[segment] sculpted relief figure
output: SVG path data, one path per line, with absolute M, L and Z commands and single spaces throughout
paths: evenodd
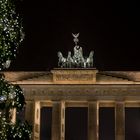
M 67 66 L 68 68 L 72 68 L 74 63 L 73 59 L 71 55 L 71 51 L 68 52 L 67 61 Z
M 91 51 L 88 58 L 84 58 L 83 53 L 82 47 L 81 47 L 78 45 L 79 39 L 78 40 L 79 34 L 80 33 L 74 34 L 72 32 L 72 36 L 75 38 L 73 40 L 75 44 L 74 49 L 74 53 L 72 57 L 72 54 L 69 50 L 67 58 L 63 57 L 62 53 L 60 52 L 58 52 L 59 62 L 58 61 L 58 66 L 62 68 L 92 68 L 93 66 L 93 57 L 94 53 L 95 52 Z
M 77 45 L 74 47 L 74 53 L 73 58 L 75 65 L 75 67 L 82 67 L 84 65 L 84 61 L 83 54 L 82 47 L 81 47 Z
M 74 62 L 75 65 L 73 66 L 78 67 L 83 67 L 84 65 L 84 60 L 82 47 L 81 47 L 78 45 L 76 44 L 79 42 L 78 37 L 79 37 L 79 33 L 77 34 L 73 34 L 72 32 L 72 34 L 74 38 L 75 39 L 73 39 L 75 43 L 74 52 L 73 58 Z
M 58 67 L 64 68 L 65 66 L 66 68 L 66 58 L 64 58 L 62 53 L 59 51 L 58 54 L 59 59 L 58 62 Z
M 77 45 L 77 44 L 79 41 L 78 36 L 79 38 L 79 33 L 75 34 L 72 33 L 73 38 L 74 36 L 73 42 L 74 40 L 76 47 Z
M 86 67 L 90 68 L 93 67 L 93 59 L 94 51 L 91 51 L 88 58 L 86 60 Z

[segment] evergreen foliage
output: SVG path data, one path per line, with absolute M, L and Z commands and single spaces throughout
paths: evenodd
M 0 140 L 29 140 L 31 136 L 31 132 L 32 128 L 26 121 L 24 122 L 17 120 L 15 123 L 11 121 L 13 108 L 14 110 L 15 108 L 17 112 L 22 111 L 23 108 L 25 104 L 25 100 L 23 92 L 19 85 L 15 85 L 5 80 L 4 73 L 3 75 L 2 72 L 0 74 Z M 22 21 L 16 10 L 16 5 L 15 5 L 17 0 L 0 0 L 0 71 L 4 70 L 5 69 L 9 67 L 12 60 L 16 57 L 18 49 L 21 45 L 22 42 L 24 38 L 23 28 L 22 25 Z
M 22 21 L 20 17 L 19 16 L 16 11 L 15 0 L 0 0 L 0 70 L 2 70 L 6 68 L 6 63 L 9 63 L 9 61 L 13 60 L 16 56 L 18 48 L 21 44 L 24 38 L 23 28 L 22 25 Z

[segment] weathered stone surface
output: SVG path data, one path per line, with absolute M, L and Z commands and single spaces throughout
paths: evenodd
M 57 84 L 95 84 L 96 82 L 96 73 L 99 72 L 95 69 L 55 69 L 51 71 L 53 74 L 53 82 Z
M 61 82 L 59 83 L 58 81 L 56 82 L 53 81 L 53 76 L 51 72 L 49 71 L 41 71 L 35 72 L 31 71 L 23 72 L 25 71 L 17 72 L 11 72 L 7 71 L 9 72 L 4 72 L 6 80 L 7 80 L 13 83 L 14 84 L 35 84 L 33 85 L 41 84 L 64 84 L 67 82 L 62 82 L 62 78 L 63 77 L 58 76 L 58 79 L 61 79 Z M 140 84 L 140 73 L 138 70 L 137 72 L 131 71 L 100 71 L 96 74 L 96 84 L 131 84 Z M 88 81 L 86 81 L 86 79 L 90 79 L 92 78 L 83 73 L 84 74 L 82 83 L 85 84 L 95 84 L 95 83 L 91 83 Z M 74 83 L 69 76 L 65 76 L 63 79 L 70 79 L 71 81 L 70 83 L 76 84 L 80 84 L 79 80 Z M 82 81 L 82 79 L 79 75 L 75 76 L 76 75 L 72 75 L 72 78 L 73 76 L 75 81 L 76 79 L 75 77 L 81 78 Z M 88 68 L 87 70 L 89 70 Z
M 98 126 L 99 122 L 98 123 L 99 119 L 99 113 L 98 102 L 96 101 L 91 101 L 93 102 L 89 102 L 88 105 L 88 140 L 98 140 L 99 138 L 99 124 Z
M 115 108 L 115 140 L 125 140 L 125 105 L 123 101 L 116 101 Z
M 23 88 L 26 100 L 47 100 L 45 99 L 52 100 L 95 100 L 93 99 L 100 100 L 113 100 L 122 98 L 126 100 L 140 100 L 140 86 L 138 85 L 21 85 L 22 89 Z
M 116 77 L 121 77 L 125 79 L 127 79 L 131 81 L 140 82 L 140 71 L 104 71 L 100 72 L 103 74 L 110 75 Z

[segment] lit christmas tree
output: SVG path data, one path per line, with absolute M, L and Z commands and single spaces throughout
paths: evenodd
M 31 136 L 31 126 L 26 122 L 22 122 L 19 120 L 15 121 L 17 122 L 12 122 L 12 112 L 15 108 L 17 112 L 22 111 L 23 108 L 25 104 L 25 99 L 23 93 L 21 89 L 18 85 L 14 85 L 4 79 L 4 74 L 1 72 L 0 77 L 0 140 L 29 140 Z M 1 71 L 7 68 L 10 66 L 11 60 L 13 60 L 16 56 L 18 49 L 22 42 L 24 38 L 23 28 L 22 25 L 22 21 L 16 10 L 16 1 L 14 0 L 0 0 L 0 69 Z

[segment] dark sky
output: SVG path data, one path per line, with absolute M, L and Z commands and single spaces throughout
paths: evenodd
M 97 69 L 102 70 L 140 70 L 140 62 L 139 64 L 140 56 L 140 43 L 139 39 L 140 27 L 140 8 L 139 10 L 138 5 L 135 1 L 109 0 L 98 0 L 90 2 L 86 0 L 85 1 L 77 0 L 63 1 L 65 0 L 38 0 L 40 1 L 32 0 L 24 0 L 20 6 L 20 11 L 23 15 L 23 19 L 25 32 L 25 38 L 23 46 L 19 49 L 19 53 L 16 59 L 12 64 L 9 70 L 22 70 L 41 71 L 57 67 L 57 51 L 61 51 L 64 56 L 67 55 L 67 51 L 73 51 L 74 44 L 73 39 L 71 33 L 75 33 L 80 32 L 79 45 L 83 47 L 84 54 L 87 56 L 92 49 L 95 53 L 94 58 L 94 62 Z

